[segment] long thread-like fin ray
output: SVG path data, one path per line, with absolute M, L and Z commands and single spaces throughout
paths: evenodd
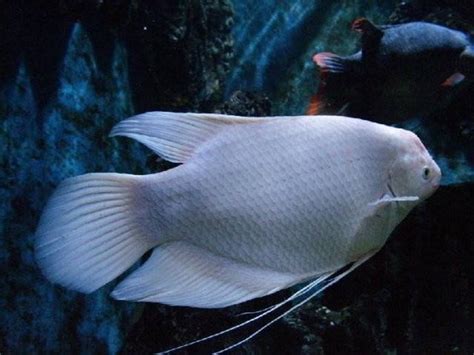
M 320 289 L 310 295 L 280 315 L 270 321 L 247 337 L 240 341 L 230 346 L 213 353 L 214 354 L 220 354 L 227 351 L 231 350 L 245 343 L 253 338 L 265 329 L 280 319 L 284 317 L 312 299 L 318 295 L 326 289 L 337 282 L 362 264 L 370 258 L 374 254 L 369 254 L 355 262 L 350 268 L 334 278 Z
M 325 281 L 332 274 L 328 273 L 318 277 L 318 278 L 302 288 L 286 299 L 272 306 L 267 310 L 260 314 L 252 318 L 224 330 L 182 345 L 177 347 L 172 348 L 158 353 L 161 354 L 166 354 L 178 350 L 192 346 L 205 341 L 210 340 L 217 337 L 228 333 L 238 329 L 244 326 L 254 322 L 281 307 L 291 301 L 303 295 L 311 289 Z
M 247 315 L 259 314 L 264 312 L 274 307 L 276 305 L 272 305 L 270 306 L 259 310 L 253 311 L 249 311 L 240 313 L 235 316 L 238 317 L 239 317 Z

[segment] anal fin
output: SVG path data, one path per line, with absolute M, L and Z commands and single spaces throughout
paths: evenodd
M 157 302 L 172 305 L 187 306 L 205 308 L 221 308 L 270 294 L 304 280 L 308 275 L 296 275 L 266 270 L 237 262 L 233 260 L 220 256 L 186 242 L 181 241 L 168 243 L 156 248 L 148 260 L 137 270 L 116 287 L 112 294 L 115 299 L 149 302 Z

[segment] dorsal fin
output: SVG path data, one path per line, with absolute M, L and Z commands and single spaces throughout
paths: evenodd
M 366 18 L 358 18 L 352 22 L 351 30 L 361 33 L 363 35 L 367 35 L 373 37 L 379 37 L 383 36 L 383 30 L 379 27 L 374 24 L 369 20 Z
M 376 65 L 376 54 L 378 51 L 384 33 L 383 29 L 377 26 L 367 19 L 365 18 L 359 18 L 354 20 L 352 24 L 352 30 L 361 33 L 361 43 L 362 61 L 368 73 L 372 71 Z
M 125 136 L 135 139 L 148 147 L 163 158 L 171 162 L 178 163 L 183 163 L 191 156 L 198 147 L 226 126 L 240 124 L 247 124 L 263 122 L 276 119 L 276 117 L 245 117 L 214 114 L 178 113 L 177 112 L 150 112 L 131 117 L 120 122 L 112 130 L 110 136 Z

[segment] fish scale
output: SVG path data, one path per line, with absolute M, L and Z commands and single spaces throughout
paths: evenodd
M 211 156 L 206 149 L 196 155 L 188 165 L 193 165 L 189 179 L 200 169 L 207 171 L 206 179 L 194 183 L 194 190 L 189 193 L 188 200 L 192 200 L 192 210 L 200 211 L 199 215 L 177 211 L 181 215 L 189 215 L 192 220 L 188 220 L 169 230 L 170 236 L 164 239 L 190 240 L 194 245 L 201 245 L 213 252 L 246 262 L 275 269 L 274 261 L 275 253 L 281 254 L 279 267 L 279 271 L 308 272 L 313 271 L 331 259 L 328 255 L 344 254 L 344 245 L 337 243 L 341 238 L 330 238 L 356 227 L 358 215 L 348 208 L 344 214 L 339 208 L 344 203 L 339 193 L 343 193 L 353 201 L 357 201 L 356 185 L 345 180 L 350 176 L 344 170 L 354 171 L 348 164 L 347 160 L 330 159 L 332 155 L 341 155 L 338 151 L 345 148 L 335 144 L 341 138 L 351 145 L 350 135 L 337 134 L 331 139 L 325 139 L 320 135 L 305 134 L 304 127 L 291 124 L 287 128 L 288 134 L 281 135 L 280 127 L 275 137 L 267 133 L 263 142 L 256 131 L 244 140 L 238 136 L 248 132 L 229 132 L 227 137 L 221 138 L 227 142 Z M 300 149 L 287 150 L 287 140 L 300 136 Z M 229 161 L 223 158 L 229 155 L 226 145 L 232 145 L 232 155 L 240 157 Z M 268 233 L 274 235 L 277 241 L 269 246 L 266 242 Z M 266 231 L 262 231 L 259 220 L 268 220 L 271 228 L 265 225 Z M 319 193 L 318 199 L 305 197 L 308 192 Z M 338 210 L 338 214 L 323 214 L 325 210 L 333 208 Z M 259 174 L 237 174 L 243 171 L 259 170 Z M 191 181 L 187 182 L 185 173 L 182 177 L 184 186 L 192 185 Z M 262 151 L 259 144 L 267 148 L 257 158 L 254 153 Z M 156 201 L 157 206 L 166 206 L 166 200 Z M 356 149 L 360 142 L 356 137 L 352 150 Z M 283 181 L 292 181 L 291 189 L 287 188 Z M 310 189 L 315 186 L 315 181 L 321 184 L 318 190 Z M 294 221 L 280 223 L 283 217 Z M 263 191 L 261 186 L 276 187 Z M 333 154 L 328 154 L 327 148 L 332 146 Z M 226 219 L 221 218 L 221 212 L 226 213 Z M 295 247 L 293 240 L 298 241 L 299 248 Z M 285 243 L 289 246 L 281 249 L 281 243 Z M 314 220 L 315 224 L 308 224 L 307 220 Z M 341 191 L 341 186 L 352 187 Z M 202 199 L 202 194 L 213 198 Z M 200 160 L 200 154 L 207 154 Z M 323 143 L 314 145 L 317 140 Z M 197 198 L 193 199 L 195 189 Z M 289 228 L 293 223 L 295 228 Z

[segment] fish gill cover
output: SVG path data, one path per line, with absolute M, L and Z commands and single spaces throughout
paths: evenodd
M 111 286 L 87 296 L 55 287 L 42 278 L 33 258 L 34 232 L 41 212 L 54 187 L 67 177 L 92 171 L 116 171 L 143 174 L 169 167 L 139 145 L 106 138 L 113 124 L 134 113 L 155 109 L 172 109 L 176 111 L 212 111 L 257 115 L 303 113 L 318 84 L 317 72 L 311 60 L 313 53 L 329 50 L 342 55 L 357 51 L 358 37 L 350 34 L 350 22 L 361 15 L 377 23 L 396 22 L 423 20 L 435 22 L 468 32 L 474 24 L 474 14 L 464 4 L 454 1 L 388 1 L 373 3 L 362 1 L 259 1 L 179 1 L 152 3 L 141 1 L 122 1 L 117 4 L 108 1 L 4 2 L 1 16 L 0 119 L 0 195 L 0 353 L 26 352 L 151 353 L 218 331 L 239 321 L 238 313 L 263 308 L 289 295 L 285 292 L 226 310 L 207 311 L 117 302 L 108 297 Z M 472 259 L 472 195 L 473 128 L 472 85 L 468 86 L 430 118 L 412 118 L 404 127 L 415 130 L 435 156 L 446 174 L 445 183 L 464 183 L 443 188 L 400 226 L 382 252 L 339 285 L 276 324 L 268 331 L 242 348 L 247 353 L 304 353 L 469 352 L 474 350 Z M 226 337 L 229 343 L 239 340 L 245 332 Z M 199 349 L 208 352 L 219 347 L 211 343 Z

